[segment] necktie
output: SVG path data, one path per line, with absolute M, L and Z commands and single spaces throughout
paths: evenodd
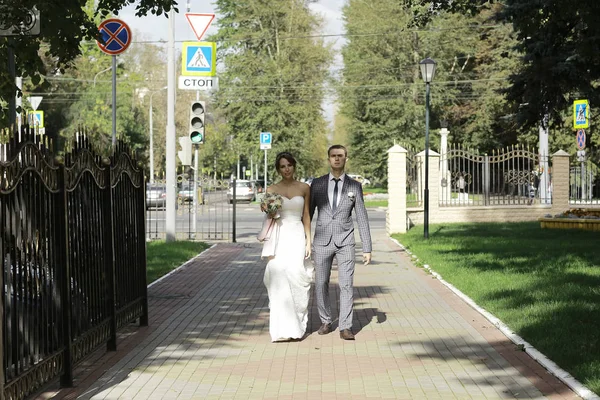
M 340 180 L 339 178 L 334 178 L 335 184 L 333 196 L 332 206 L 332 210 L 334 213 L 337 207 L 338 189 L 338 184 Z

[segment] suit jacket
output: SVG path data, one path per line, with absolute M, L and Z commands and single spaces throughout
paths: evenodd
M 310 193 L 310 215 L 311 221 L 316 208 L 318 212 L 313 244 L 317 246 L 326 246 L 332 243 L 339 247 L 350 244 L 355 244 L 354 231 L 354 224 L 352 218 L 352 213 L 354 209 L 364 253 L 372 252 L 372 245 L 368 217 L 364 202 L 361 184 L 347 175 L 345 177 L 338 205 L 334 214 L 332 210 L 328 196 L 329 173 L 313 180 Z M 348 195 L 353 192 L 353 197 Z

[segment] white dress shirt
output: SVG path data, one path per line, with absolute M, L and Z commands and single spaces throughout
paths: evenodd
M 328 191 L 328 196 L 330 205 L 333 210 L 333 197 L 335 185 L 334 176 L 330 173 L 329 172 Z M 341 198 L 342 189 L 346 174 L 344 172 L 339 178 L 340 180 L 338 184 L 338 194 L 336 207 L 338 206 Z

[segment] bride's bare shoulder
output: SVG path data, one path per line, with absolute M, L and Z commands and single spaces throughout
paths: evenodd
M 278 193 L 278 184 L 274 184 L 269 186 L 268 187 L 266 192 L 269 193 Z

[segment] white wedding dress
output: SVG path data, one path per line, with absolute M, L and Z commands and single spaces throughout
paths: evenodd
M 289 339 L 299 339 L 303 337 L 307 328 L 309 293 L 314 270 L 311 260 L 305 260 L 305 236 L 304 227 L 301 219 L 304 207 L 304 198 L 300 196 L 295 196 L 290 199 L 283 197 L 282 207 L 279 212 L 280 217 L 277 221 L 279 228 L 278 240 L 275 249 L 275 256 L 267 264 L 264 276 L 264 283 L 268 291 L 270 313 L 269 330 L 272 341 L 277 341 Z

